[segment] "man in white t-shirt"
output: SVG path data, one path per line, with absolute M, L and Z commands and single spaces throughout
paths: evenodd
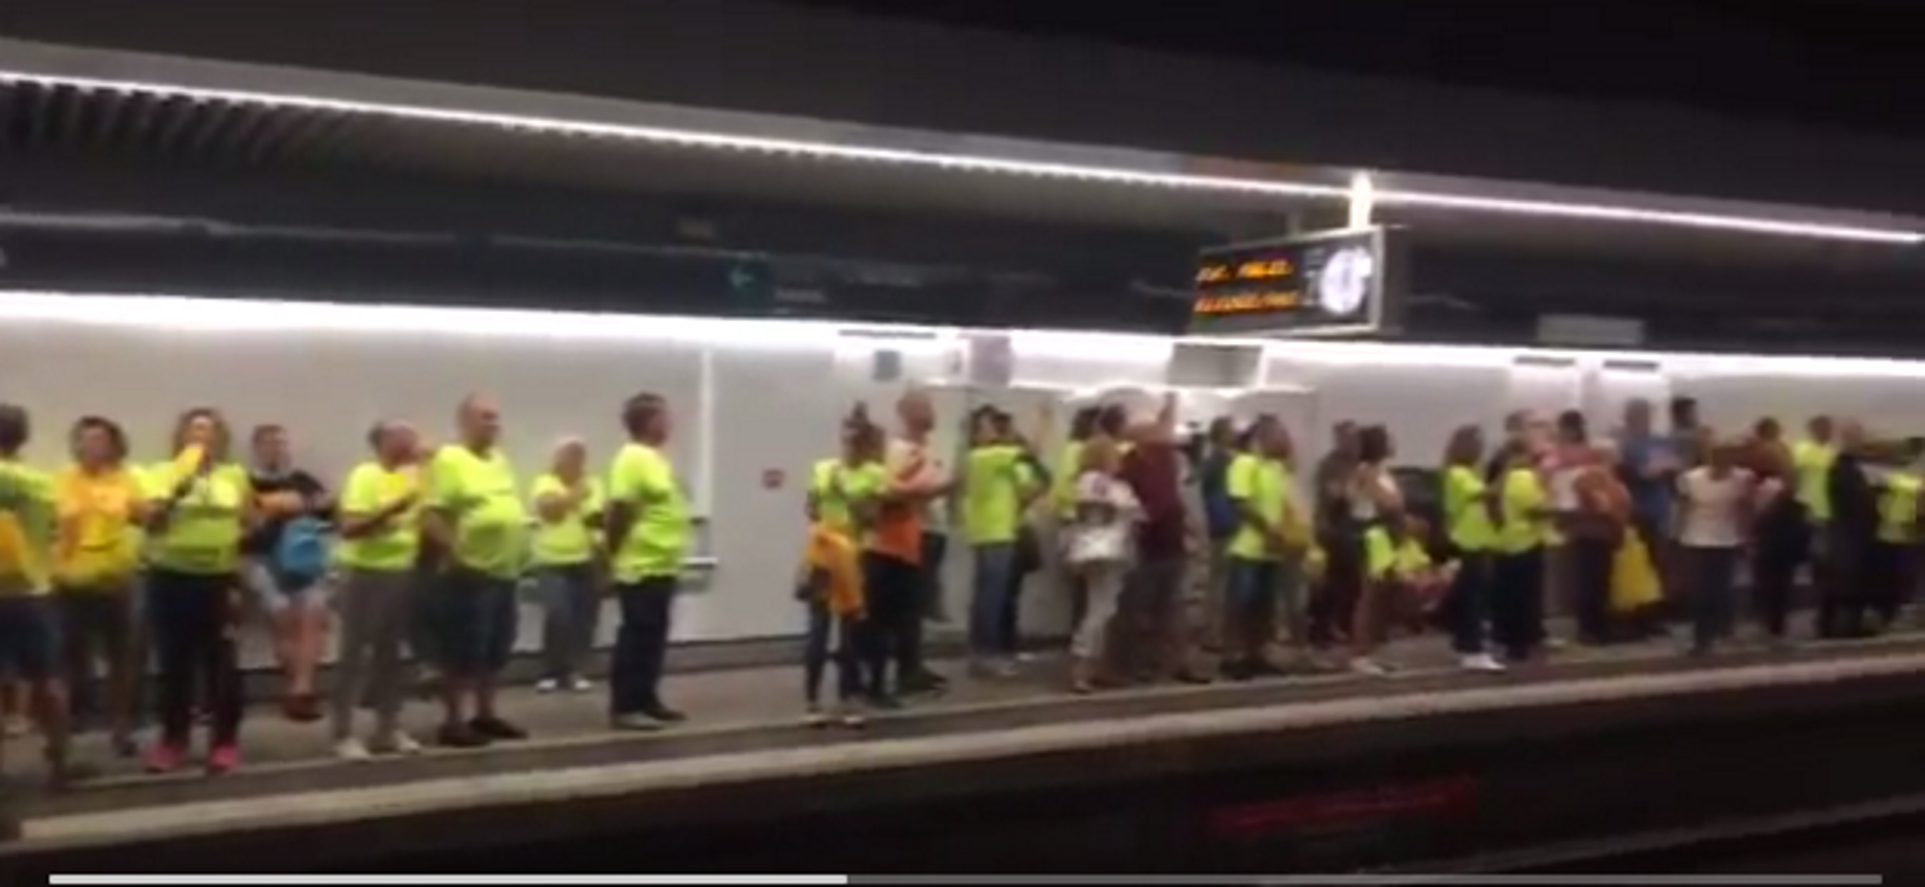
M 1737 448 L 1728 442 L 1711 446 L 1707 463 L 1684 473 L 1678 480 L 1679 544 L 1682 552 L 1693 621 L 1692 653 L 1709 653 L 1716 639 L 1729 633 L 1735 613 L 1734 573 L 1750 531 L 1755 482 L 1751 473 L 1736 466 Z

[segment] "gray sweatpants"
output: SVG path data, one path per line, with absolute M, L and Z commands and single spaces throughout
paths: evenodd
M 376 736 L 386 738 L 396 730 L 399 711 L 410 685 L 409 672 L 402 655 L 409 633 L 416 603 L 414 593 L 415 571 L 349 570 L 344 576 L 337 598 L 341 627 L 331 702 L 332 732 L 337 741 L 351 736 L 354 711 L 364 694 L 377 714 Z

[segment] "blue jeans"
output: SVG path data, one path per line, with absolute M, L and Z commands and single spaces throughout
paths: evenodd
M 601 600 L 596 585 L 595 566 L 585 561 L 579 564 L 547 565 L 536 568 L 537 591 L 544 613 L 543 649 L 544 677 L 554 680 L 566 680 L 581 676 L 582 667 L 593 644 L 600 620 Z
M 650 576 L 631 583 L 617 583 L 615 590 L 620 609 L 621 622 L 616 639 L 611 664 L 609 700 L 611 715 L 645 714 L 663 707 L 660 692 L 671 628 L 673 610 L 679 579 L 674 576 Z
M 821 682 L 832 659 L 836 667 L 838 699 L 843 702 L 853 701 L 863 693 L 859 646 L 860 619 L 853 616 L 838 616 L 832 613 L 826 600 L 813 599 L 807 602 L 808 628 L 805 640 L 805 699 L 812 706 L 819 703 Z
M 977 656 L 1000 655 L 1014 648 L 1015 639 L 1004 637 L 1005 610 L 1009 602 L 1016 550 L 1014 542 L 998 542 L 973 545 L 974 567 L 968 636 L 970 651 Z

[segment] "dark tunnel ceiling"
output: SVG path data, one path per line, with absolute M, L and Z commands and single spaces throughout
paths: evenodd
M 183 165 L 250 173 L 256 180 L 311 171 L 366 171 L 463 181 L 635 195 L 704 195 L 883 210 L 1176 232 L 1207 240 L 1280 233 L 1290 213 L 1313 205 L 1274 197 L 1113 184 L 677 146 L 651 142 L 293 106 L 274 106 L 131 91 L 16 82 L 0 85 L 0 154 L 146 169 L 158 176 Z M 1838 267 L 1856 270 L 1910 268 L 1916 263 L 1915 249 L 1646 226 L 1401 208 L 1382 214 L 1384 221 L 1409 225 L 1425 243 L 1472 248 L 1494 246 L 1548 255 L 1577 252 L 1592 258 L 1660 259 L 1703 264 L 1737 263 L 1753 269 Z M 1314 204 L 1323 219 L 1336 219 L 1330 201 Z

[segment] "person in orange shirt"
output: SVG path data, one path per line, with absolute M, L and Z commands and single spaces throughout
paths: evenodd
M 936 418 L 928 393 L 912 389 L 896 405 L 905 436 L 891 443 L 885 463 L 886 487 L 878 498 L 876 519 L 866 540 L 863 556 L 864 585 L 868 599 L 865 652 L 872 706 L 885 709 L 898 707 L 897 694 L 939 684 L 922 663 L 920 644 L 922 609 L 926 516 L 932 503 L 949 494 L 954 485 L 937 456 L 929 451 L 929 437 Z M 893 683 L 886 676 L 892 661 L 897 673 Z
M 1589 645 L 1610 644 L 1624 636 L 1611 611 L 1611 589 L 1616 554 L 1631 523 L 1632 503 L 1628 489 L 1616 475 L 1620 461 L 1616 449 L 1605 443 L 1579 449 L 1567 458 L 1573 470 L 1574 508 L 1565 516 L 1564 527 L 1573 567 L 1569 575 L 1580 642 Z
M 63 665 L 77 711 L 96 709 L 107 717 L 113 744 L 124 756 L 134 754 L 132 699 L 143 657 L 136 628 L 133 590 L 139 565 L 136 529 L 146 509 L 139 483 L 123 463 L 128 450 L 123 429 L 108 419 L 89 415 L 76 422 L 69 436 L 75 462 L 55 478 L 57 520 L 54 568 L 57 610 L 61 625 Z M 104 665 L 104 682 L 97 675 L 96 664 Z M 97 700 L 91 698 L 96 685 L 103 689 Z

